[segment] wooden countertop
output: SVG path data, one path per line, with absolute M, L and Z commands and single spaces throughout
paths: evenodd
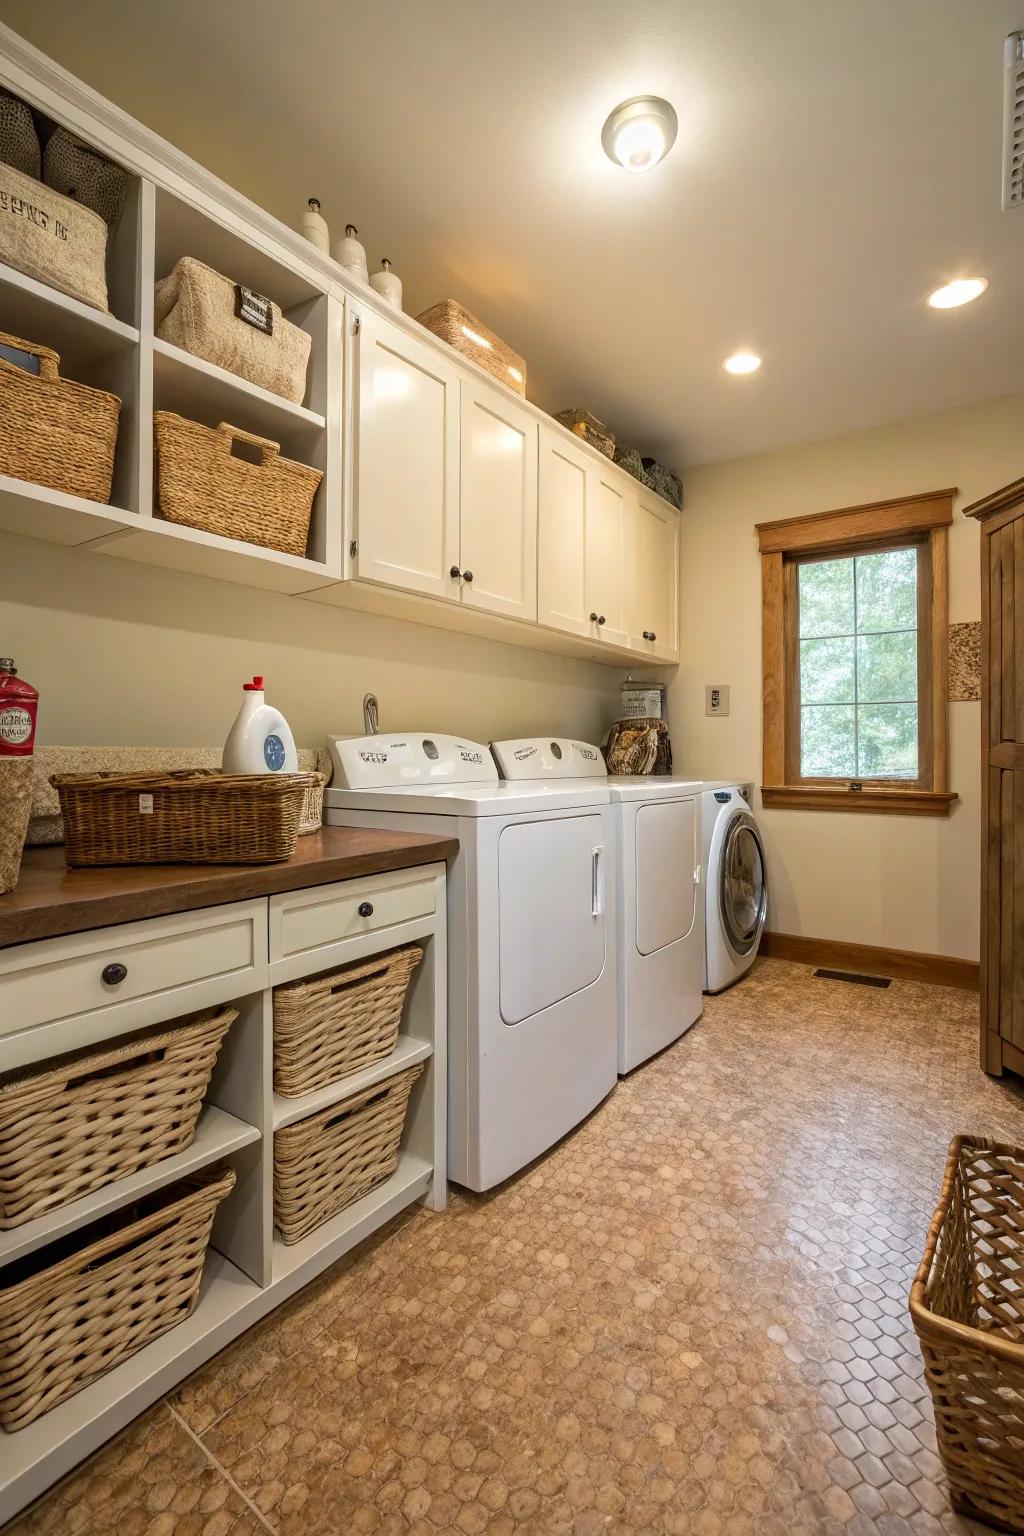
M 0 947 L 147 918 L 446 860 L 457 852 L 458 840 L 424 834 L 324 826 L 319 832 L 299 838 L 296 854 L 288 861 L 273 864 L 198 866 L 189 865 L 125 866 L 68 870 L 62 846 L 26 849 L 16 890 L 0 896 Z

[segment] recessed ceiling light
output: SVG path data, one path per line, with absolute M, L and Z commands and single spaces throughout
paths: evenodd
M 608 157 L 627 171 L 637 173 L 649 170 L 665 157 L 675 141 L 678 125 L 675 111 L 667 101 L 653 96 L 639 96 L 620 103 L 607 118 L 602 131 L 602 143 Z
M 750 374 L 755 372 L 761 367 L 762 359 L 754 353 L 742 351 L 734 354 L 727 358 L 723 364 L 724 369 L 732 374 Z
M 988 285 L 987 280 L 980 278 L 955 280 L 933 291 L 926 300 L 931 308 L 944 309 L 959 307 L 979 297 L 986 289 Z

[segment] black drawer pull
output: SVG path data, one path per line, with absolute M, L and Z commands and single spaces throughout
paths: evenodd
M 364 918 L 367 918 L 373 915 L 374 909 L 372 903 L 368 901 L 363 901 L 358 908 L 358 915 Z
M 107 964 L 102 970 L 101 977 L 103 983 L 109 986 L 116 986 L 125 980 L 128 974 L 126 965 L 118 962 Z

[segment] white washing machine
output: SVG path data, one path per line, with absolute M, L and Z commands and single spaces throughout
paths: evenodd
M 706 958 L 704 981 L 705 990 L 713 993 L 723 990 L 741 977 L 754 963 L 769 908 L 765 857 L 761 835 L 751 811 L 752 785 L 705 783 L 702 798 L 703 864 L 705 875 Z
M 615 877 L 614 815 L 601 754 L 596 747 L 559 738 L 517 744 L 509 782 L 500 781 L 490 750 L 478 744 L 442 735 L 385 733 L 363 738 L 328 738 L 335 772 L 324 801 L 328 824 L 433 832 L 458 837 L 460 848 L 448 871 L 449 1173 L 452 1180 L 477 1191 L 489 1189 L 543 1153 L 588 1114 L 617 1082 L 617 1001 L 614 897 Z
M 610 776 L 609 785 L 617 820 L 619 877 L 617 901 L 619 944 L 619 1074 L 627 1073 L 678 1038 L 697 1021 L 702 1011 L 705 955 L 705 917 L 702 884 L 702 783 L 668 776 Z

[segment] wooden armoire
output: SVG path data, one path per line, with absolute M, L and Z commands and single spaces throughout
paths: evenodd
M 1024 1076 L 1024 478 L 965 508 L 965 515 L 978 519 L 981 535 L 982 627 L 981 643 L 982 825 L 981 979 L 981 1066 L 997 1076 L 1007 1069 Z

